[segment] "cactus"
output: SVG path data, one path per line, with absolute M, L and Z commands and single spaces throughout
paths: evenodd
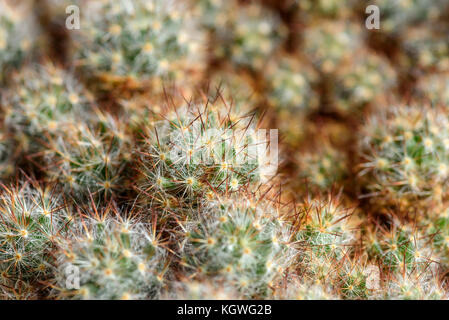
M 426 24 L 438 21 L 441 17 L 441 12 L 445 12 L 443 8 L 447 5 L 444 0 L 431 1 L 427 0 L 376 0 L 373 4 L 378 6 L 382 16 L 383 31 L 389 33 L 400 33 L 408 27 L 418 24 Z
M 424 29 L 425 31 L 418 29 L 413 29 L 408 31 L 403 44 L 405 53 L 408 57 L 408 65 L 424 71 L 445 72 L 449 71 L 449 50 L 447 29 L 440 27 L 435 30 Z
M 363 159 L 361 166 L 360 176 L 369 193 L 368 195 L 381 197 L 388 202 L 395 201 L 400 206 L 420 205 L 445 199 L 447 193 L 446 186 L 448 159 L 447 155 L 448 139 L 445 134 L 448 120 L 444 113 L 438 110 L 417 106 L 396 106 L 371 117 L 370 121 L 364 127 L 364 133 L 360 140 L 360 148 Z
M 183 80 L 188 74 L 201 69 L 202 36 L 199 32 L 188 8 L 179 1 L 173 0 L 167 1 L 155 0 L 147 1 L 139 0 L 137 1 L 90 1 L 85 4 L 88 8 L 88 14 L 85 25 L 78 36 L 78 45 L 74 53 L 76 63 L 84 68 L 94 76 L 104 80 L 106 87 L 124 78 L 130 80 L 132 86 L 142 87 L 147 82 L 155 85 L 157 91 L 162 79 L 178 79 Z
M 175 201 L 179 205 L 195 205 L 203 199 L 212 197 L 217 193 L 237 191 L 251 182 L 256 182 L 260 177 L 258 158 L 256 147 L 257 136 L 249 130 L 251 125 L 255 124 L 254 115 L 239 116 L 233 110 L 227 111 L 226 102 L 219 99 L 196 105 L 192 104 L 185 107 L 179 108 L 167 115 L 164 120 L 157 124 L 154 132 L 148 132 L 141 153 L 141 169 L 142 177 L 138 183 L 138 188 L 144 195 L 144 199 L 149 199 L 155 207 L 171 207 L 170 201 Z M 263 148 L 265 141 L 259 141 Z
M 425 270 L 429 265 L 438 263 L 437 259 L 434 255 L 429 238 L 423 235 L 411 225 L 404 225 L 394 221 L 391 230 L 386 230 L 382 228 L 378 228 L 374 230 L 370 230 L 366 236 L 366 240 L 367 252 L 380 261 L 386 271 L 399 271 L 404 270 L 411 271 L 419 269 Z
M 366 52 L 362 51 L 356 55 L 354 59 L 350 61 L 348 65 L 343 65 L 339 67 L 336 73 L 336 78 L 334 92 L 335 96 L 334 101 L 336 109 L 343 114 L 350 114 L 354 112 L 363 110 L 365 106 L 369 105 L 383 97 L 385 97 L 397 83 L 396 78 L 396 73 L 389 63 L 380 57 L 370 52 Z
M 270 290 L 283 275 L 294 261 L 298 251 L 294 248 L 293 242 L 294 228 L 286 219 L 280 209 L 267 200 L 245 194 L 232 197 L 223 197 L 209 202 L 199 211 L 198 215 L 187 221 L 184 227 L 186 240 L 183 246 L 183 258 L 182 262 L 187 268 L 206 276 L 216 276 L 220 279 L 224 279 L 225 283 L 239 289 L 245 297 L 263 297 L 269 294 Z
M 418 85 L 417 92 L 417 96 L 428 103 L 429 101 L 432 105 L 441 106 L 443 107 L 449 105 L 449 78 L 445 74 L 441 75 L 432 75 L 421 80 Z
M 307 57 L 320 72 L 324 74 L 330 74 L 334 73 L 339 65 L 349 60 L 352 56 L 353 52 L 361 47 L 361 31 L 359 26 L 350 23 L 330 21 L 325 21 L 319 24 L 310 26 L 305 30 L 304 37 L 304 51 Z
M 13 157 L 14 155 L 13 141 L 10 137 L 8 132 L 4 132 L 0 131 L 0 179 L 6 178 L 11 175 L 14 171 Z M 0 122 L 1 124 L 1 119 Z
M 251 70 L 260 71 L 271 56 L 280 48 L 287 35 L 287 30 L 282 24 L 280 18 L 275 12 L 271 12 L 256 4 L 248 4 L 250 5 L 240 7 L 237 12 L 233 11 L 226 18 L 223 27 L 217 26 L 215 43 L 217 42 L 214 52 L 216 56 L 231 62 L 233 66 L 246 68 Z
M 143 223 L 134 218 L 121 218 L 114 208 L 111 213 L 107 208 L 105 212 L 98 212 L 96 216 L 89 213 L 88 217 L 76 222 L 70 235 L 57 254 L 58 272 L 54 294 L 59 298 L 82 299 L 125 299 L 147 299 L 157 297 L 164 281 L 167 264 L 167 252 L 164 241 L 152 223 Z M 79 288 L 66 288 L 66 270 L 79 270 Z
M 25 68 L 18 73 L 14 78 L 14 86 L 5 95 L 5 124 L 19 134 L 23 134 L 27 140 L 29 140 L 28 144 L 33 143 L 32 147 L 38 145 L 44 138 L 47 135 L 54 137 L 63 134 L 66 128 L 77 123 L 82 120 L 86 121 L 92 108 L 89 95 L 84 89 L 81 84 L 77 82 L 71 74 L 49 63 L 48 64 Z M 37 151 L 35 147 L 32 151 Z
M 386 289 L 386 299 L 401 300 L 447 300 L 447 293 L 443 286 L 443 282 L 437 274 L 428 272 L 424 272 L 412 271 L 413 272 L 397 273 L 389 283 Z
M 319 146 L 314 152 L 311 151 L 303 154 L 303 155 L 299 160 L 299 176 L 302 178 L 307 180 L 311 187 L 316 187 L 322 190 L 327 190 L 335 184 L 341 184 L 348 175 L 347 156 L 339 150 L 335 148 L 329 143 Z
M 30 9 L 29 2 L 24 0 L 20 5 L 12 6 L 3 0 L 0 4 L 0 68 L 3 72 L 0 76 L 0 81 L 4 81 L 7 80 L 5 71 L 18 69 L 26 59 L 30 57 L 34 48 L 38 31 L 38 27 Z
M 226 285 L 226 283 L 220 283 L 204 280 L 200 281 L 196 281 L 184 280 L 186 281 L 175 283 L 172 289 L 161 299 L 180 300 L 237 300 L 241 298 L 241 296 L 236 289 Z
M 3 185 L 0 197 L 0 214 L 2 223 L 0 225 L 0 268 L 1 272 L 0 287 L 5 288 L 9 295 L 17 294 L 20 288 L 26 289 L 22 294 L 36 296 L 40 287 L 52 277 L 54 264 L 53 253 L 55 249 L 63 240 L 68 227 L 72 219 L 70 215 L 65 209 L 60 197 L 53 191 L 28 183 L 24 183 L 20 185 L 13 185 L 9 187 Z
M 111 116 L 98 113 L 98 125 L 93 127 L 83 124 L 68 128 L 68 136 L 61 136 L 50 140 L 44 152 L 45 168 L 48 179 L 57 181 L 63 186 L 64 190 L 79 199 L 87 199 L 90 192 L 98 199 L 104 199 L 117 195 L 117 191 L 125 191 L 123 175 L 125 168 L 131 157 L 130 146 L 131 142 L 125 127 Z
M 312 88 L 317 79 L 317 75 L 305 64 L 298 63 L 291 57 L 280 57 L 282 58 L 273 59 L 268 66 L 265 74 L 268 90 L 267 94 L 269 103 L 277 109 L 279 113 L 287 113 L 291 115 L 299 111 L 306 113 L 316 109 L 318 102 L 318 98 Z
M 339 18 L 339 19 L 348 17 L 351 13 L 353 2 L 352 0 L 315 0 L 307 0 L 303 1 L 299 0 L 295 0 L 295 3 L 297 3 L 301 11 L 302 11 L 309 17 Z

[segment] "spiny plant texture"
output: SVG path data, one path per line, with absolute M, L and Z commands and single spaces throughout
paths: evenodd
M 0 69 L 3 71 L 0 75 L 0 81 L 4 81 L 7 80 L 5 71 L 9 69 L 17 69 L 30 56 L 36 40 L 36 22 L 30 8 L 30 3 L 27 1 L 23 1 L 20 5 L 12 6 L 3 0 L 0 4 Z
M 0 0 L 0 299 L 448 299 L 449 241 L 449 94 L 448 0 L 375 0 L 369 3 L 353 0 L 20 0 Z M 380 30 L 373 30 L 365 23 L 377 17 L 365 11 L 370 4 L 380 7 Z M 80 29 L 76 28 L 77 8 L 80 14 Z
M 447 197 L 448 158 L 447 154 L 449 139 L 447 135 L 448 117 L 437 109 L 433 109 L 420 106 L 396 106 L 374 115 L 364 127 L 364 133 L 360 140 L 362 155 L 364 161 L 361 165 L 360 175 L 365 176 L 367 194 L 373 196 L 379 196 L 386 200 L 393 200 L 402 205 L 425 203 L 427 201 L 441 201 Z
M 82 198 L 87 199 L 90 192 L 97 198 L 108 198 L 125 189 L 123 173 L 127 164 L 131 158 L 131 152 L 130 147 L 131 139 L 123 126 L 118 120 L 107 114 L 98 113 L 96 126 L 90 126 L 83 123 L 67 127 L 68 134 L 50 139 L 43 152 L 44 164 L 44 169 L 49 180 L 56 181 L 62 185 L 65 191 L 70 193 L 78 199 Z
M 86 1 L 88 7 L 85 25 L 80 31 L 75 52 L 75 59 L 77 64 L 83 67 L 90 73 L 108 82 L 120 81 L 120 78 L 128 78 L 133 81 L 133 86 L 140 86 L 143 81 L 153 81 L 156 85 L 161 83 L 161 79 L 185 78 L 188 74 L 201 69 L 202 36 L 195 24 L 195 20 L 190 17 L 189 10 L 185 3 L 175 0 L 165 1 L 157 0 L 139 1 Z
M 0 285 L 11 297 L 18 294 L 19 287 L 25 286 L 27 294 L 37 295 L 37 288 L 52 276 L 54 263 L 53 252 L 63 239 L 71 222 L 71 217 L 65 209 L 61 197 L 51 190 L 24 183 L 20 185 L 2 186 L 0 198 L 0 268 L 1 272 Z
M 126 218 L 121 217 L 115 209 L 111 211 L 99 212 L 94 208 L 94 212 L 77 220 L 63 246 L 61 246 L 57 256 L 60 277 L 55 287 L 57 297 L 62 298 L 87 299 L 147 299 L 157 297 L 163 284 L 168 261 L 164 241 L 156 230 L 156 220 L 151 223 L 140 222 L 133 216 Z M 75 267 L 79 272 L 79 289 L 66 289 L 66 280 L 65 276 L 67 270 L 74 270 Z
M 144 193 L 153 206 L 167 208 L 189 205 L 196 205 L 203 199 L 211 198 L 217 193 L 237 191 L 252 181 L 256 182 L 259 178 L 258 148 L 264 151 L 267 144 L 266 138 L 258 140 L 257 133 L 251 126 L 256 126 L 254 114 L 240 116 L 227 106 L 226 102 L 219 100 L 204 103 L 190 104 L 170 112 L 165 118 L 155 125 L 154 131 L 150 131 L 145 139 L 141 154 L 141 169 L 142 177 L 138 184 L 138 188 Z
M 271 203 L 261 197 L 243 194 L 236 194 L 229 197 L 225 196 L 209 201 L 205 206 L 198 210 L 196 215 L 186 221 L 183 227 L 186 239 L 183 245 L 183 262 L 188 270 L 200 275 L 214 276 L 239 289 L 246 297 L 265 297 L 270 294 L 271 289 L 293 264 L 298 253 L 294 246 L 294 227 L 288 220 L 288 211 L 275 203 Z
M 29 66 L 23 69 L 13 77 L 13 88 L 5 94 L 4 102 L 5 124 L 18 134 L 24 136 L 33 151 L 37 151 L 36 147 L 46 135 L 54 137 L 63 134 L 67 127 L 75 125 L 80 121 L 88 119 L 91 106 L 88 95 L 82 85 L 69 73 L 49 63 L 43 65 Z

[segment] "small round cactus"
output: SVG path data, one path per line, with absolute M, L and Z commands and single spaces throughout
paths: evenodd
M 26 286 L 28 292 L 37 292 L 43 281 L 47 281 L 52 275 L 52 268 L 55 262 L 52 255 L 55 249 L 63 239 L 72 219 L 62 205 L 60 197 L 49 190 L 26 183 L 9 187 L 3 186 L 0 195 L 0 215 L 2 223 L 0 225 L 0 287 L 9 288 L 13 291 L 18 290 L 17 286 Z
M 352 8 L 353 0 L 294 0 L 299 6 L 300 10 L 306 14 L 308 18 L 313 17 L 338 18 L 344 18 L 348 17 L 351 13 Z
M 224 279 L 226 284 L 239 289 L 245 297 L 263 297 L 269 294 L 270 290 L 283 275 L 294 261 L 297 253 L 293 243 L 294 228 L 282 214 L 282 210 L 268 200 L 261 199 L 249 195 L 241 194 L 237 196 L 223 197 L 209 201 L 192 220 L 186 222 L 184 227 L 186 240 L 183 246 L 183 263 L 187 268 L 204 275 L 213 276 Z
M 307 181 L 312 187 L 316 187 L 324 191 L 337 183 L 341 183 L 348 175 L 349 172 L 347 164 L 347 159 L 345 153 L 335 148 L 329 143 L 319 147 L 317 151 L 303 153 L 299 159 L 299 176 Z
M 437 260 L 434 256 L 429 237 L 425 236 L 411 225 L 403 224 L 394 221 L 391 230 L 387 230 L 384 228 L 378 227 L 373 230 L 369 229 L 365 236 L 364 242 L 368 253 L 375 259 L 381 262 L 382 266 L 386 272 L 406 270 L 411 271 L 417 269 L 425 270 L 431 264 L 436 264 Z
M 422 205 L 431 200 L 440 201 L 447 197 L 448 161 L 449 138 L 447 134 L 448 121 L 446 109 L 441 110 L 426 108 L 419 106 L 396 106 L 373 116 L 363 129 L 363 135 L 360 140 L 363 162 L 361 163 L 360 180 L 367 190 L 369 196 L 375 196 L 388 202 L 393 201 L 400 206 L 417 205 Z
M 304 51 L 307 57 L 319 71 L 325 74 L 330 74 L 335 72 L 338 66 L 349 60 L 352 56 L 354 51 L 360 48 L 362 44 L 361 34 L 361 30 L 359 26 L 351 23 L 336 21 L 324 21 L 322 23 L 310 26 L 304 31 Z
M 353 60 L 344 65 L 339 66 L 336 75 L 335 87 L 334 88 L 335 99 L 334 103 L 337 110 L 343 114 L 350 114 L 363 109 L 366 106 L 382 97 L 393 88 L 396 83 L 396 73 L 390 64 L 379 56 L 369 52 L 361 51 L 356 54 Z
M 440 209 L 434 208 L 429 216 L 421 220 L 421 225 L 425 226 L 425 231 L 431 241 L 432 246 L 435 253 L 441 258 L 441 262 L 447 265 L 449 262 L 449 260 L 446 254 L 449 249 L 449 211 L 447 207 L 444 207 Z
M 444 107 L 445 106 L 449 106 L 449 76 L 444 74 L 439 75 L 431 75 L 422 79 L 419 83 L 417 89 L 417 95 L 426 102 L 430 102 L 432 105 Z
M 308 263 L 309 259 L 322 259 L 327 260 L 336 258 L 341 259 L 346 253 L 350 251 L 357 234 L 358 227 L 355 222 L 351 218 L 352 212 L 341 205 L 339 199 L 328 195 L 328 198 L 307 200 L 302 206 L 302 220 L 300 228 L 296 235 L 296 239 L 304 245 L 304 251 L 302 255 L 303 263 Z M 313 267 L 308 271 L 313 272 Z
M 97 198 L 115 196 L 117 191 L 124 191 L 124 178 L 122 174 L 127 163 L 131 158 L 130 139 L 124 126 L 111 116 L 99 113 L 97 126 L 92 127 L 82 124 L 75 127 L 66 128 L 68 134 L 51 139 L 44 150 L 44 158 L 47 177 L 60 183 L 66 191 L 79 198 L 87 199 L 88 195 L 92 194 Z
M 286 38 L 287 30 L 282 24 L 279 16 L 275 13 L 256 4 L 249 4 L 229 13 L 228 19 L 223 28 L 217 28 L 216 33 L 216 42 L 215 54 L 220 58 L 229 60 L 233 65 L 253 70 L 260 71 L 268 60 L 282 45 L 282 41 Z
M 124 299 L 124 300 L 157 298 L 164 279 L 167 266 L 167 251 L 164 246 L 164 242 L 156 231 L 154 225 L 140 222 L 132 218 L 125 218 L 115 217 L 113 212 L 106 211 L 106 213 L 99 213 L 96 218 L 89 217 L 76 222 L 70 235 L 57 254 L 58 272 L 55 288 L 59 288 L 53 293 L 59 298 L 82 299 Z M 67 274 L 71 271 L 79 275 L 79 288 L 75 282 L 73 286 L 67 287 Z M 92 212 L 91 216 L 95 216 Z
M 260 146 L 266 145 L 265 137 L 261 142 L 257 136 L 255 131 L 251 132 L 251 125 L 256 125 L 254 115 L 239 116 L 223 101 L 219 99 L 179 108 L 171 112 L 161 121 L 155 125 L 155 130 L 148 132 L 141 153 L 141 169 L 142 177 L 137 187 L 142 193 L 144 199 L 150 200 L 154 206 L 170 207 L 171 200 L 178 202 L 178 206 L 195 204 L 205 197 L 209 197 L 217 193 L 237 191 L 251 182 L 256 182 L 259 178 L 259 159 L 256 148 L 258 140 Z
M 34 139 L 34 144 L 38 140 L 43 140 L 45 135 L 58 136 L 62 134 L 68 126 L 77 124 L 81 120 L 87 120 L 91 107 L 89 96 L 84 89 L 81 84 L 76 81 L 72 75 L 48 62 L 47 64 L 24 68 L 14 77 L 14 85 L 5 94 L 5 101 L 4 105 L 5 113 L 5 122 L 11 129 L 19 134 L 23 134 L 29 139 Z
M 440 28 L 435 31 L 427 29 L 415 29 L 407 31 L 404 43 L 404 50 L 408 56 L 408 64 L 412 67 L 418 68 L 424 71 L 437 72 L 449 72 L 449 43 L 448 28 Z
M 306 113 L 317 107 L 318 102 L 318 98 L 312 88 L 314 83 L 317 79 L 317 75 L 305 64 L 300 63 L 292 57 L 278 57 L 277 59 L 273 59 L 266 69 L 265 76 L 265 80 L 267 88 L 268 101 L 280 112 L 287 110 L 292 115 L 297 112 L 302 112 Z
M 109 1 L 88 1 L 85 5 L 88 9 L 85 24 L 78 34 L 78 45 L 74 53 L 77 64 L 85 68 L 95 76 L 103 80 L 106 87 L 110 84 L 125 79 L 133 86 L 140 87 L 148 83 L 158 86 L 160 78 L 173 80 L 182 75 L 185 77 L 201 69 L 202 34 L 198 32 L 199 28 L 195 26 L 195 21 L 191 16 L 191 12 L 181 1 L 173 0 L 167 1 L 157 0 L 119 1 Z
M 26 59 L 26 58 L 30 57 L 36 38 L 37 27 L 27 1 L 23 1 L 22 5 L 12 6 L 3 0 L 0 4 L 0 68 L 2 72 L 0 75 L 0 81 L 6 80 L 6 70 L 19 68 Z
M 420 270 L 416 270 L 409 272 L 398 272 L 391 278 L 386 289 L 386 293 L 384 299 L 401 300 L 445 300 L 449 298 L 444 287 L 444 283 L 437 273 L 430 272 L 424 272 Z

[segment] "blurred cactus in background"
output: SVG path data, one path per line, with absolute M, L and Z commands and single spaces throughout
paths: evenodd
M 449 105 L 449 77 L 443 74 L 441 75 L 432 75 L 421 79 L 421 81 L 418 86 L 418 94 L 424 101 L 433 105 L 440 106 L 444 107 Z
M 445 8 L 447 8 L 447 1 L 443 0 L 430 1 L 428 0 L 377 0 L 372 3 L 378 6 L 383 15 L 383 31 L 389 33 L 397 33 L 403 31 L 405 28 L 419 24 L 423 24 L 435 22 L 439 20 L 443 14 Z
M 157 86 L 162 85 L 162 80 L 175 79 L 183 79 L 202 69 L 202 45 L 203 38 L 189 12 L 189 8 L 180 1 L 175 0 L 165 1 L 156 0 L 146 1 L 92 1 L 80 2 L 87 7 L 85 25 L 77 33 L 74 56 L 75 63 L 85 69 L 94 76 L 103 80 L 106 87 L 112 89 L 117 82 L 128 81 L 131 87 L 140 87 L 148 82 Z
M 351 58 L 354 51 L 361 48 L 362 42 L 360 26 L 345 22 L 323 21 L 322 23 L 311 26 L 304 31 L 304 51 L 307 57 L 312 63 L 321 73 L 328 74 L 334 73 L 339 65 L 347 61 Z
M 37 21 L 33 15 L 30 1 L 23 1 L 19 4 L 13 4 L 3 0 L 0 4 L 0 70 L 2 70 L 0 77 L 1 82 L 8 80 L 6 70 L 15 70 L 21 66 L 23 62 L 31 57 L 32 52 L 36 45 L 36 41 L 38 33 Z
M 349 114 L 361 110 L 366 106 L 378 100 L 382 97 L 385 98 L 386 93 L 391 91 L 397 83 L 396 76 L 394 70 L 387 61 L 376 55 L 370 52 L 362 52 L 356 54 L 352 60 L 347 65 L 343 65 L 339 67 L 336 73 L 335 98 L 336 109 L 343 114 Z
M 45 135 L 56 136 L 62 134 L 67 127 L 89 118 L 90 107 L 91 108 L 89 99 L 84 88 L 72 75 L 48 62 L 47 64 L 28 67 L 23 69 L 13 77 L 13 89 L 5 94 L 5 122 L 12 130 L 26 136 L 34 146 L 38 139 L 44 139 Z
M 341 183 L 348 174 L 347 162 L 346 155 L 339 150 L 335 149 L 329 144 L 325 144 L 313 153 L 304 153 L 302 157 L 299 159 L 300 173 L 301 177 L 307 179 L 307 181 L 311 187 L 317 187 L 323 190 L 327 190 L 337 183 Z
M 433 109 L 417 106 L 395 106 L 372 117 L 364 128 L 360 149 L 364 160 L 360 174 L 366 178 L 366 186 L 373 196 L 377 196 L 384 200 L 394 200 L 405 206 L 421 204 L 430 201 L 444 201 L 447 197 L 447 173 L 448 159 L 447 152 L 449 140 L 446 136 L 448 119 L 443 110 Z
M 103 119 L 99 118 L 99 125 L 93 128 L 85 125 L 69 127 L 67 136 L 53 139 L 47 144 L 47 149 L 44 150 L 45 170 L 49 179 L 58 181 L 63 185 L 64 189 L 79 198 L 86 198 L 91 193 L 99 198 L 108 198 L 112 195 L 116 195 L 116 192 L 125 190 L 123 173 L 126 165 L 131 158 L 130 139 L 119 122 L 110 116 L 103 117 Z

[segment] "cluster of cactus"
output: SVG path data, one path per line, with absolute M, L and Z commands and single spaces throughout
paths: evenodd
M 160 0 L 78 0 L 71 3 L 80 7 L 81 29 L 62 32 L 51 29 L 64 28 L 61 1 L 35 1 L 36 12 L 12 6 L 0 12 L 0 67 L 3 71 L 0 110 L 0 299 L 448 299 L 447 277 L 449 240 L 449 143 L 447 18 L 445 0 L 373 1 L 381 10 L 381 31 L 365 30 L 359 1 L 282 1 L 202 0 L 198 1 Z M 18 23 L 24 12 L 40 18 L 26 20 L 42 30 L 55 50 L 34 47 L 35 32 L 26 32 L 27 24 Z M 45 7 L 59 10 L 58 17 L 46 17 L 40 10 Z M 279 141 L 268 129 L 279 129 Z M 68 46 L 60 52 L 55 48 L 63 42 Z

